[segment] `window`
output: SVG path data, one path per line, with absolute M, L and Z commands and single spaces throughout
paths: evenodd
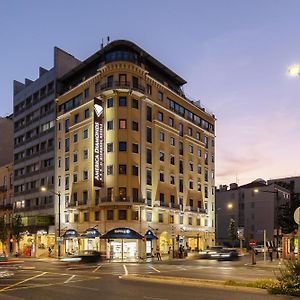
M 159 136 L 160 140 L 160 141 L 164 141 L 165 140 L 165 136 L 164 132 L 160 132 Z
M 198 218 L 196 219 L 197 225 L 197 226 L 201 226 L 201 221 L 200 220 L 202 219 Z
M 163 93 L 160 91 L 158 91 L 158 100 L 163 101 Z
M 147 222 L 152 222 L 152 212 L 147 212 L 146 214 L 146 218 Z
M 197 191 L 200 192 L 201 190 L 201 183 L 202 182 L 198 181 L 197 186 Z
M 107 175 L 113 175 L 113 165 L 108 165 L 107 168 Z
M 119 119 L 119 129 L 127 129 L 127 120 L 125 119 Z
M 172 155 L 170 157 L 170 164 L 175 165 L 175 157 L 176 156 Z
M 197 152 L 198 157 L 201 157 L 201 148 L 199 148 L 198 147 Z
M 73 137 L 73 141 L 74 143 L 78 142 L 78 134 L 76 133 L 74 133 Z
M 107 210 L 107 220 L 113 220 L 114 219 L 113 216 L 113 210 Z
M 183 162 L 181 159 L 179 162 L 179 173 L 182 174 L 183 174 L 183 168 L 184 170 L 183 166 Z
M 170 137 L 170 145 L 175 146 L 175 138 L 174 137 Z
M 146 89 L 147 93 L 147 94 L 151 95 L 152 93 L 152 86 L 148 84 L 147 85 Z
M 88 172 L 89 171 L 85 170 L 83 172 L 83 180 L 88 180 Z
M 148 207 L 149 206 L 151 206 L 152 200 L 152 192 L 149 190 L 146 191 L 146 198 Z
M 183 124 L 181 123 L 179 123 L 179 135 L 182 136 L 183 136 Z
M 70 148 L 70 141 L 68 137 L 66 140 L 65 138 L 65 152 L 68 152 Z
M 79 121 L 79 114 L 75 114 L 74 119 L 74 124 L 77 124 Z
M 127 166 L 124 164 L 120 164 L 119 167 L 119 174 L 122 175 L 126 175 L 127 171 Z
M 193 135 L 193 131 L 192 128 L 188 127 L 188 135 L 191 136 Z
M 120 152 L 124 152 L 127 151 L 127 143 L 125 142 L 119 142 L 119 150 Z
M 89 213 L 88 212 L 84 212 L 84 222 L 88 222 L 89 220 Z
M 134 153 L 138 153 L 139 152 L 139 148 L 137 143 L 132 143 L 132 152 Z
M 204 143 L 206 148 L 208 148 L 208 137 L 206 136 L 204 136 Z
M 83 137 L 84 139 L 88 139 L 88 129 L 85 129 L 83 133 Z
M 147 185 L 152 185 L 152 171 L 148 169 L 147 169 L 146 173 Z
M 209 187 L 205 186 L 205 198 L 208 198 L 208 188 Z
M 69 132 L 70 121 L 71 120 L 67 119 L 65 121 L 65 131 L 66 133 Z
M 132 99 L 132 108 L 138 109 L 139 107 L 139 103 L 137 99 Z
M 134 121 L 132 121 L 132 130 L 134 131 L 138 131 L 139 129 L 139 123 Z
M 193 162 L 189 162 L 189 171 L 193 171 Z
M 196 138 L 197 140 L 201 140 L 201 136 L 200 132 L 196 132 Z
M 149 127 L 148 126 L 146 130 L 147 142 L 152 143 L 152 129 Z
M 100 221 L 100 212 L 99 211 L 95 211 L 94 213 L 94 217 L 95 221 Z
M 90 117 L 90 113 L 89 109 L 86 109 L 84 112 L 84 118 L 86 119 Z
M 170 177 L 170 184 L 174 185 L 175 183 L 175 177 L 176 176 L 172 175 Z
M 159 213 L 159 223 L 163 223 L 163 213 Z
M 190 216 L 189 215 L 188 220 L 189 225 L 192 225 L 192 217 Z
M 168 122 L 169 126 L 174 127 L 174 119 L 170 117 L 169 118 Z
M 74 222 L 77 223 L 78 223 L 79 219 L 79 214 L 74 214 Z
M 113 107 L 113 98 L 109 98 L 107 101 L 107 108 L 109 108 Z
M 112 201 L 113 195 L 113 188 L 107 188 L 107 201 L 110 202 Z
M 119 210 L 119 220 L 127 220 L 127 210 Z
M 98 205 L 100 201 L 100 191 L 99 190 L 95 190 L 95 205 Z
M 160 171 L 159 176 L 160 181 L 163 182 L 164 182 L 164 172 L 162 171 Z
M 107 130 L 113 130 L 113 120 L 109 120 L 111 121 L 107 121 Z
M 189 145 L 189 153 L 193 153 L 193 145 Z
M 84 149 L 83 152 L 83 159 L 88 159 L 88 149 Z
M 183 179 L 179 179 L 179 192 L 182 193 L 183 193 Z
M 113 85 L 113 76 L 111 75 L 112 76 L 108 76 L 107 79 L 107 87 L 112 87 Z
M 208 181 L 208 171 L 206 168 L 205 171 L 204 176 L 205 174 L 204 178 L 205 176 L 205 181 Z
M 73 173 L 73 183 L 77 183 L 78 181 L 78 174 L 77 173 Z
M 182 142 L 179 142 L 179 155 L 183 155 L 183 148 L 184 150 L 183 143 Z
M 83 191 L 83 204 L 86 205 L 88 201 L 88 191 L 84 190 L 86 191 Z
M 119 187 L 119 201 L 126 201 L 127 199 L 127 191 L 126 187 Z
M 73 162 L 77 162 L 78 160 L 78 155 L 75 151 L 75 153 L 73 153 Z
M 65 157 L 65 171 L 69 171 L 69 157 Z
M 147 113 L 146 111 L 147 121 L 153 122 L 152 121 L 152 108 L 149 106 L 147 106 Z
M 147 149 L 146 156 L 146 160 L 148 164 L 152 164 L 152 150 L 148 148 Z
M 65 179 L 65 189 L 68 190 L 69 188 L 69 176 L 66 176 Z
M 185 216 L 181 215 L 180 215 L 179 219 L 179 223 L 182 224 L 183 224 L 184 218 L 183 217 Z
M 158 112 L 158 116 L 157 117 L 159 121 L 163 122 L 163 113 L 162 112 Z
M 138 166 L 133 165 L 132 168 L 132 175 L 134 176 L 138 176 Z
M 159 155 L 159 159 L 160 161 L 164 161 L 164 152 L 162 151 L 160 151 Z
M 122 107 L 126 107 L 127 105 L 127 101 L 126 97 L 119 97 L 119 106 Z
M 193 189 L 193 180 L 189 180 L 189 189 Z
M 138 188 L 132 188 L 132 196 L 133 202 L 138 202 L 139 195 L 138 190 Z

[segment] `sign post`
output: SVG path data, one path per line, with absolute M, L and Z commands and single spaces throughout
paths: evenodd
M 252 265 L 255 265 L 256 263 L 256 256 L 254 248 L 256 245 L 256 241 L 254 240 L 250 240 L 249 242 L 249 246 L 250 246 L 252 250 L 251 249 L 252 253 L 251 255 L 252 261 Z

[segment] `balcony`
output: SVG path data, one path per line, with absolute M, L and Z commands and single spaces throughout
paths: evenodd
M 113 199 L 112 198 L 104 197 L 102 197 L 100 202 L 99 204 L 100 206 L 111 205 L 136 205 L 146 205 L 146 199 L 142 198 L 133 199 L 130 197 L 117 197 Z
M 131 82 L 127 81 L 113 81 L 115 82 L 106 83 L 101 85 L 100 89 L 102 90 L 100 91 L 105 91 L 111 89 L 131 89 L 137 91 L 141 93 L 145 93 L 145 86 L 138 84 L 131 84 Z

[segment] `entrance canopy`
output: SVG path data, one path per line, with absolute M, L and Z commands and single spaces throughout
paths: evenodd
M 66 239 L 70 239 L 77 238 L 79 235 L 77 231 L 73 229 L 68 229 L 62 236 L 62 238 Z
M 132 229 L 126 228 L 116 228 L 109 231 L 100 238 L 105 239 L 141 239 L 144 237 Z
M 154 235 L 154 233 L 150 230 L 148 230 L 145 234 L 146 241 L 147 240 L 151 240 L 158 239 L 158 237 Z
M 100 236 L 100 232 L 97 229 L 93 228 L 89 228 L 82 234 L 82 238 L 95 238 Z

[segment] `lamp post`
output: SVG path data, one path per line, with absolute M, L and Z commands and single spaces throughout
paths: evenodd
M 278 190 L 274 191 L 268 191 L 256 189 L 254 189 L 254 192 L 257 193 L 262 192 L 266 193 L 275 194 L 276 204 L 276 237 L 276 258 L 279 259 L 279 253 L 278 249 L 279 245 L 278 246 L 279 238 L 279 234 L 278 213 L 279 199 Z M 264 250 L 265 252 L 265 249 Z
M 292 76 L 295 76 L 300 75 L 300 65 L 293 65 L 292 67 L 291 65 L 288 69 L 288 74 Z
M 60 198 L 61 194 L 51 190 L 48 190 L 45 186 L 41 186 L 40 191 L 41 189 L 41 192 L 48 192 L 53 194 L 57 196 L 58 196 L 58 235 L 59 239 L 58 244 L 58 257 L 62 256 L 61 255 L 61 246 L 60 242 L 61 232 L 61 220 L 60 216 L 61 212 L 61 206 L 60 208 L 61 203 Z

